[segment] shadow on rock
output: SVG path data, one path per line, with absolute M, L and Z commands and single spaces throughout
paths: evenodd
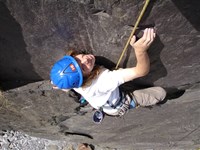
M 131 91 L 147 88 L 152 87 L 154 86 L 154 82 L 167 75 L 167 71 L 160 58 L 160 54 L 164 46 L 159 37 L 157 35 L 157 37 L 152 45 L 148 51 L 150 59 L 150 61 L 151 65 L 149 74 L 147 76 L 139 78 L 121 85 L 121 88 L 126 91 L 133 92 Z
M 163 47 L 164 49 L 164 45 L 161 41 L 159 36 L 157 36 L 154 42 L 151 46 L 149 50 L 148 51 L 149 56 L 150 60 L 150 71 L 148 75 L 144 77 L 140 78 L 134 80 L 133 83 L 138 86 L 144 86 L 146 85 L 147 87 L 152 86 L 154 86 L 154 83 L 161 78 L 167 76 L 167 71 L 160 58 L 160 54 L 161 54 Z
M 170 88 L 163 88 L 166 90 L 167 94 L 165 98 L 162 102 L 158 103 L 158 106 L 160 104 L 164 104 L 165 103 L 169 100 L 173 100 L 178 98 L 182 96 L 185 92 L 185 90 L 184 89 Z
M 3 90 L 7 90 L 22 86 L 27 84 L 30 83 L 42 80 L 42 79 L 36 72 L 31 62 L 31 58 L 30 54 L 26 51 L 27 46 L 24 40 L 23 34 L 22 32 L 22 28 L 12 15 L 12 14 L 9 10 L 4 3 L 0 2 L 0 14 L 1 12 L 0 23 L 1 21 L 0 30 L 1 35 L 0 38 L 0 61 L 1 59 L 0 68 L 1 70 L 0 75 L 1 87 Z
M 108 69 L 113 70 L 115 68 L 116 64 L 110 60 L 102 56 L 95 56 L 96 60 L 96 62 L 94 62 L 98 65 L 103 66 Z
M 187 19 L 193 26 L 196 30 L 200 31 L 200 21 L 198 17 L 196 16 L 199 16 L 199 11 L 196 10 L 199 10 L 200 1 L 183 0 L 180 2 L 179 2 L 176 0 L 172 0 L 172 1 L 180 11 Z

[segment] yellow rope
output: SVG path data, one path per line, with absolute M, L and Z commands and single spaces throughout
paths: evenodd
M 117 69 L 125 52 L 127 49 L 131 39 L 135 32 L 137 28 L 137 26 L 138 26 L 141 19 L 150 1 L 151 0 L 146 0 L 146 1 L 140 14 L 136 22 L 134 27 L 128 40 L 123 50 L 119 59 L 115 68 L 116 69 Z

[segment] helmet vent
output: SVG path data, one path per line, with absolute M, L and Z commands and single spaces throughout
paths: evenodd
M 75 64 L 70 63 L 72 64 L 70 64 L 65 68 L 63 72 L 64 74 L 71 73 L 75 72 L 76 70 L 75 66 L 73 65 Z

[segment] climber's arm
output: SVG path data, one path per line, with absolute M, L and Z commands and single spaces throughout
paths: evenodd
M 124 79 L 125 82 L 133 80 L 133 79 L 141 77 L 147 75 L 150 69 L 150 64 L 149 57 L 147 53 L 147 51 L 153 41 L 154 41 L 155 37 L 154 29 L 148 28 L 144 30 L 144 33 L 142 37 L 137 41 L 135 36 L 133 36 L 131 40 L 130 45 L 134 48 L 137 61 L 136 66 L 131 68 L 121 69 L 118 70 L 122 75 Z

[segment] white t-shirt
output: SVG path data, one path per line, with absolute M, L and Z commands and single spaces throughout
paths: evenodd
M 119 90 L 119 86 L 124 83 L 124 81 L 122 75 L 117 70 L 111 71 L 105 68 L 97 78 L 93 80 L 91 85 L 87 87 L 81 88 L 83 87 L 78 88 L 74 88 L 74 90 L 80 94 L 87 100 L 90 105 L 96 109 L 98 109 L 103 106 L 104 106 L 103 109 L 104 112 L 110 114 L 115 113 L 118 109 L 119 108 L 114 109 L 107 104 L 107 102 L 108 100 L 110 104 L 114 104 L 120 97 Z

